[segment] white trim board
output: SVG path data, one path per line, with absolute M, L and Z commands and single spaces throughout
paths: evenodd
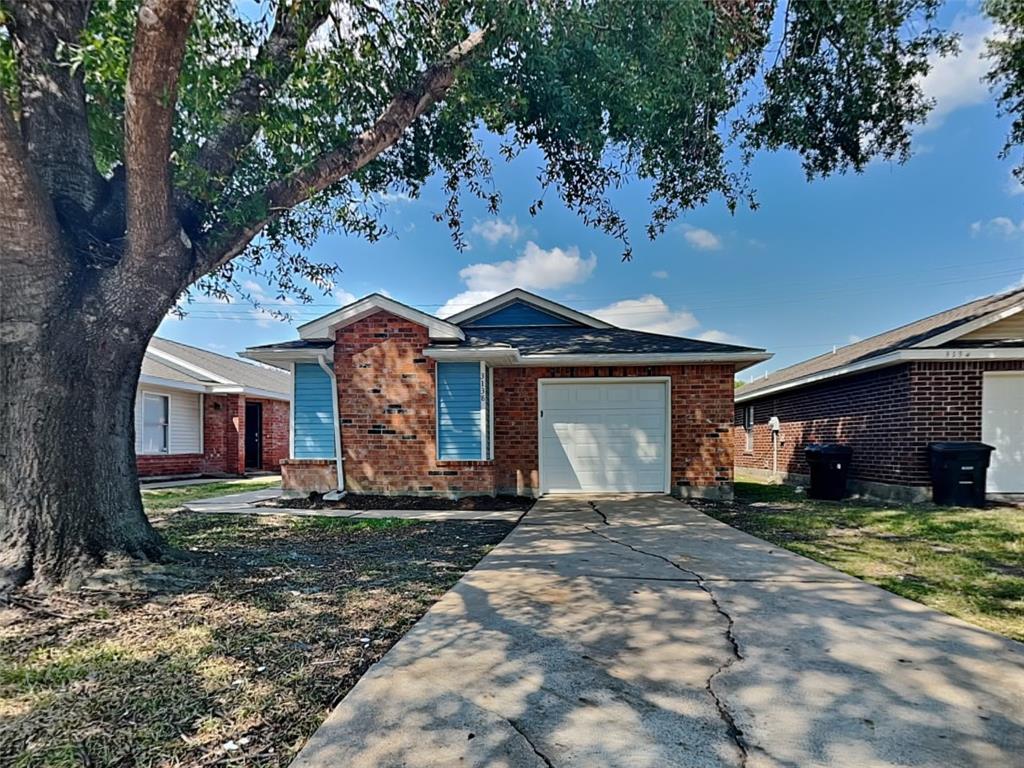
M 425 356 L 441 361 L 455 361 L 474 362 L 482 359 L 495 366 L 637 366 L 654 365 L 735 364 L 737 371 L 771 358 L 773 353 L 763 352 L 707 353 L 620 353 L 570 354 L 558 353 L 521 355 L 517 349 L 504 347 L 454 348 L 428 347 L 422 351 Z
M 321 354 L 333 359 L 334 349 L 333 345 L 326 347 L 317 347 L 274 349 L 249 348 L 238 353 L 240 357 L 284 370 L 290 370 L 289 366 L 297 362 L 316 362 Z
M 935 348 L 992 324 L 1013 316 L 1024 310 L 1024 301 L 1015 305 L 993 312 L 971 321 L 960 325 L 950 330 L 927 339 L 915 345 L 914 348 Z
M 905 349 L 881 355 L 847 365 L 808 375 L 778 384 L 747 392 L 741 387 L 737 392 L 734 399 L 737 404 L 763 397 L 767 395 L 835 378 L 913 361 L 950 362 L 954 361 L 1017 360 L 1024 359 L 1024 347 L 1002 348 L 982 348 L 934 349 Z
M 336 330 L 356 322 L 375 313 L 383 311 L 411 321 L 427 328 L 431 338 L 463 340 L 466 334 L 458 326 L 379 294 L 372 294 L 366 297 L 319 318 L 299 326 L 298 330 L 301 339 L 316 339 L 331 338 Z

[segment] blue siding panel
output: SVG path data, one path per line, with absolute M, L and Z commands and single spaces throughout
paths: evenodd
M 335 450 L 332 397 L 333 393 L 330 378 L 317 363 L 296 363 L 294 381 L 294 439 L 293 458 L 322 459 L 335 457 Z
M 484 327 L 554 325 L 560 325 L 573 326 L 578 324 L 562 317 L 549 313 L 534 306 L 521 301 L 515 301 L 487 314 L 474 318 L 466 323 L 466 327 Z
M 481 460 L 483 415 L 480 393 L 480 363 L 437 363 L 438 457 L 442 460 Z

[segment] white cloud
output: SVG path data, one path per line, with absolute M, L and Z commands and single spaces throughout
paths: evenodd
M 333 291 L 333 295 L 339 303 L 340 306 L 345 306 L 356 301 L 357 297 L 352 293 L 342 288 L 337 288 Z
M 635 330 L 668 335 L 685 335 L 709 342 L 733 344 L 743 343 L 738 337 L 725 331 L 714 329 L 699 331 L 700 323 L 693 313 L 684 309 L 672 309 L 659 295 L 647 294 L 638 298 L 621 300 L 589 313 L 616 326 Z
M 515 287 L 531 290 L 554 289 L 581 282 L 590 277 L 596 265 L 597 257 L 593 254 L 583 258 L 577 247 L 544 249 L 529 240 L 519 258 L 493 263 L 478 263 L 469 265 L 458 272 L 467 289 L 449 300 L 438 312 L 439 316 L 446 317 L 461 311 Z
M 697 338 L 704 341 L 727 344 L 740 344 L 739 338 L 732 334 L 720 330 L 712 329 L 698 334 Z
M 508 221 L 498 217 L 484 221 L 475 220 L 471 228 L 471 233 L 482 238 L 492 245 L 504 240 L 515 242 L 522 236 L 522 230 L 514 217 Z
M 653 272 L 652 271 L 652 276 L 657 279 L 669 279 L 669 273 L 665 270 L 658 270 Z
M 684 237 L 690 245 L 701 250 L 717 250 L 721 248 L 722 244 L 719 236 L 707 229 L 693 227 L 688 225 L 684 225 Z
M 1016 196 L 1024 194 L 1024 184 L 1011 172 L 1009 175 L 1006 186 L 1006 192 L 1011 196 Z
M 592 312 L 591 314 L 616 326 L 655 333 L 677 335 L 697 328 L 699 324 L 695 316 L 686 310 L 673 310 L 659 297 L 652 294 L 648 294 L 639 298 L 622 300 Z
M 972 236 L 984 235 L 995 236 L 999 236 L 1008 239 L 1024 234 L 1024 220 L 1017 222 L 1005 216 L 999 216 L 991 218 L 987 221 L 975 221 L 970 226 L 970 231 Z
M 990 67 L 990 61 L 984 57 L 986 50 L 986 39 L 996 32 L 993 22 L 981 16 L 958 17 L 951 30 L 960 34 L 960 52 L 955 56 L 940 57 L 934 53 L 930 58 L 930 70 L 920 83 L 925 95 L 935 100 L 936 104 L 929 116 L 926 128 L 938 128 L 949 114 L 959 109 L 983 103 L 991 97 L 988 88 L 982 79 Z

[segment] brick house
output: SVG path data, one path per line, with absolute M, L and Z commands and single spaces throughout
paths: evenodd
M 641 491 L 709 495 L 731 492 L 733 457 L 730 437 L 734 372 L 769 357 L 763 350 L 625 330 L 522 290 L 514 290 L 443 320 L 375 293 L 300 327 L 298 340 L 247 349 L 246 356 L 293 372 L 292 451 L 282 466 L 284 487 L 293 492 L 344 490 L 359 493 L 447 495 L 589 491 Z
M 279 471 L 280 461 L 288 457 L 291 384 L 290 374 L 277 368 L 260 365 L 160 338 L 153 338 L 146 352 L 137 389 L 135 408 L 135 446 L 138 474 L 142 477 L 217 475 L 242 475 L 255 470 Z
M 982 441 L 995 447 L 988 475 L 988 491 L 999 495 L 1024 492 L 1024 292 L 1020 289 L 973 301 L 789 367 L 740 388 L 735 397 L 734 440 L 737 469 L 743 473 L 770 476 L 775 468 L 782 479 L 806 483 L 808 470 L 803 449 L 810 442 L 836 442 L 852 445 L 851 486 L 856 491 L 886 498 L 916 500 L 931 498 L 927 444 L 939 441 Z M 768 420 L 777 416 L 781 427 L 775 447 Z

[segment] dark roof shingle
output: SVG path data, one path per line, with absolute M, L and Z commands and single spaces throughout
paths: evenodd
M 467 339 L 456 346 L 473 347 L 504 345 L 517 348 L 522 355 L 547 354 L 668 354 L 690 353 L 721 354 L 749 352 L 753 353 L 764 352 L 761 349 L 644 332 L 620 328 L 604 328 L 544 326 L 538 327 L 478 328 L 467 329 Z
M 765 377 L 744 385 L 738 392 L 746 399 L 756 392 L 868 360 L 899 350 L 907 349 L 964 324 L 1024 301 L 1024 288 L 981 298 L 910 323 L 838 349 L 779 370 Z

